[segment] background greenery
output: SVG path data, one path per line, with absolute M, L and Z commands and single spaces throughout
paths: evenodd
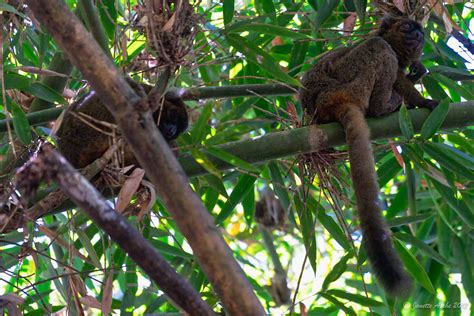
M 301 108 L 295 96 L 268 96 L 257 95 L 188 103 L 192 127 L 178 140 L 182 152 L 188 152 L 208 171 L 207 175 L 191 178 L 191 185 L 213 215 L 268 312 L 289 315 L 292 304 L 276 307 L 274 292 L 269 286 L 278 266 L 270 243 L 274 244 L 287 277 L 295 312 L 309 315 L 356 314 L 363 310 L 385 315 L 391 311 L 429 315 L 433 309 L 417 307 L 429 305 L 444 315 L 468 313 L 474 298 L 473 246 L 474 208 L 474 129 L 470 127 L 433 135 L 446 113 L 446 101 L 424 126 L 420 134 L 413 133 L 408 115 L 403 111 L 399 119 L 404 137 L 377 142 L 375 146 L 377 170 L 387 217 L 393 229 L 396 246 L 407 268 L 417 282 L 408 303 L 389 301 L 370 276 L 364 253 L 359 253 L 360 237 L 353 209 L 354 200 L 346 157 L 343 151 L 324 157 L 335 161 L 320 170 L 307 170 L 293 157 L 253 166 L 215 147 L 217 145 L 301 126 Z M 375 27 L 374 7 L 363 0 L 277 1 L 260 0 L 224 2 L 203 1 L 195 8 L 203 17 L 202 29 L 198 32 L 192 52 L 174 80 L 176 87 L 223 86 L 276 82 L 296 86 L 300 76 L 326 51 L 364 37 Z M 172 312 L 177 310 L 118 247 L 77 209 L 45 217 L 18 230 L 0 235 L 0 287 L 3 301 L 16 302 L 25 315 L 40 315 L 67 307 L 76 312 L 79 304 L 93 314 L 110 305 L 115 312 L 140 314 L 155 312 Z M 86 86 L 76 69 L 70 77 L 48 82 L 37 70 L 50 68 L 56 62 L 61 66 L 55 70 L 66 74 L 70 71 L 48 33 L 39 32 L 36 26 L 10 4 L 0 3 L 3 12 L 2 89 L 3 118 L 10 115 L 14 126 L 10 133 L 3 133 L 0 151 L 6 161 L 12 137 L 24 145 L 33 143 L 33 130 L 38 135 L 49 136 L 51 125 L 30 126 L 25 113 L 66 104 L 61 85 L 75 92 Z M 474 100 L 473 76 L 468 70 L 474 62 L 466 47 L 462 56 L 448 43 L 450 30 L 466 37 L 473 18 L 472 3 L 449 2 L 435 5 L 434 13 L 445 12 L 445 19 L 433 16 L 427 23 L 423 63 L 431 71 L 423 80 L 422 91 L 432 98 L 456 102 Z M 100 23 L 105 31 L 104 41 L 116 63 L 137 80 L 156 82 L 153 57 L 147 50 L 144 37 L 136 27 L 136 1 L 97 1 Z M 182 235 L 158 199 L 147 216 L 128 218 L 218 312 L 220 305 Z M 255 203 L 267 187 L 273 190 L 287 213 L 285 228 L 266 233 L 270 241 L 265 243 L 254 219 Z M 220 158 L 234 166 L 230 171 L 220 172 L 208 157 Z M 10 200 L 3 209 L 10 210 L 21 204 Z M 452 308 L 439 308 L 435 304 L 451 304 Z M 78 3 L 70 0 L 68 4 L 74 10 Z M 350 21 L 357 16 L 353 31 Z

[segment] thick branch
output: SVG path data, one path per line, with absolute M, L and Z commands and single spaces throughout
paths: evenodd
M 183 100 L 195 100 L 215 98 L 243 97 L 250 96 L 288 96 L 297 93 L 297 88 L 282 84 L 255 84 L 253 85 L 242 85 L 220 86 L 212 86 L 195 88 L 171 88 L 166 94 L 166 98 L 171 99 L 181 98 Z M 63 108 L 53 108 L 55 109 L 50 109 L 28 114 L 27 117 L 30 125 L 37 125 L 46 123 L 55 119 L 61 114 Z M 6 120 L 0 120 L 0 132 L 6 132 Z M 63 78 L 59 78 L 63 81 Z
M 17 176 L 18 186 L 27 192 L 32 190 L 32 184 L 38 184 L 44 179 L 57 182 L 61 190 L 67 195 L 100 227 L 138 264 L 163 291 L 170 299 L 190 315 L 215 315 L 211 308 L 203 301 L 195 289 L 173 269 L 161 255 L 151 246 L 149 242 L 130 225 L 123 217 L 110 207 L 97 190 L 56 151 L 49 144 L 45 144 L 40 150 L 37 156 L 26 165 Z
M 244 273 L 233 257 L 232 253 L 214 224 L 211 216 L 189 185 L 187 177 L 171 151 L 167 143 L 159 132 L 150 113 L 138 111 L 148 106 L 136 94 L 91 36 L 63 2 L 58 0 L 29 0 L 27 2 L 37 18 L 50 32 L 58 44 L 68 55 L 70 60 L 90 83 L 114 117 L 126 140 L 132 149 L 138 161 L 156 188 L 159 195 L 181 231 L 188 241 L 204 272 L 208 277 L 227 311 L 235 315 L 263 315 L 264 311 Z
M 309 126 L 301 128 L 267 134 L 259 138 L 233 142 L 218 146 L 222 149 L 250 163 L 260 163 L 271 160 L 319 150 L 325 147 L 339 146 L 345 144 L 345 135 L 340 125 L 335 123 L 318 126 Z M 451 104 L 449 112 L 441 128 L 446 129 L 468 126 L 474 124 L 474 101 Z M 401 132 L 399 124 L 398 111 L 385 117 L 374 119 L 367 119 L 371 130 L 372 139 L 382 139 L 401 136 Z M 178 159 L 189 177 L 193 177 L 207 173 L 190 154 L 184 154 Z M 415 131 L 419 131 L 430 112 L 425 109 L 414 109 L 409 112 Z M 232 166 L 210 155 L 209 160 L 215 164 L 217 168 L 223 170 L 232 168 Z

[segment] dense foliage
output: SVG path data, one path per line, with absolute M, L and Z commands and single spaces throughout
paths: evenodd
M 474 128 L 466 127 L 448 131 L 437 131 L 447 114 L 448 102 L 468 102 L 474 100 L 473 76 L 468 69 L 474 67 L 472 43 L 466 39 L 464 47 L 452 37 L 467 39 L 474 24 L 472 4 L 448 1 L 444 4 L 429 0 L 434 12 L 426 24 L 426 44 L 422 61 L 429 70 L 421 85 L 422 92 L 435 99 L 446 100 L 429 117 L 419 132 L 414 131 L 406 108 L 392 119 L 399 121 L 403 136 L 377 141 L 374 146 L 381 194 L 396 246 L 407 269 L 415 280 L 415 287 L 407 303 L 388 300 L 372 278 L 364 253 L 359 251 L 361 238 L 355 219 L 353 194 L 344 146 L 315 158 L 321 165 L 307 169 L 307 157 L 288 157 L 252 164 L 217 145 L 301 127 L 302 112 L 296 96 L 255 95 L 248 97 L 221 98 L 187 102 L 191 119 L 191 129 L 178 139 L 183 165 L 191 159 L 199 163 L 207 173 L 190 178 L 190 183 L 216 221 L 268 313 L 288 314 L 293 310 L 304 315 L 337 315 L 341 310 L 349 315 L 368 310 L 385 315 L 392 311 L 423 314 L 442 310 L 446 315 L 467 313 L 474 301 L 474 213 Z M 264 0 L 219 2 L 208 0 L 195 5 L 200 28 L 188 53 L 173 60 L 180 67 L 171 85 L 178 87 L 235 86 L 228 94 L 239 94 L 239 85 L 275 83 L 297 86 L 299 77 L 326 51 L 365 37 L 375 27 L 378 17 L 373 5 L 362 0 L 274 1 Z M 79 210 L 69 208 L 0 235 L 0 310 L 9 303 L 17 307 L 26 315 L 40 315 L 68 308 L 75 313 L 81 310 L 144 313 L 178 311 L 175 307 L 117 246 Z M 48 33 L 39 30 L 37 22 L 28 18 L 24 6 L 16 7 L 17 1 L 0 3 L 3 18 L 2 41 L 2 130 L 2 186 L 7 190 L 12 161 L 26 156 L 38 136 L 54 141 L 48 121 L 59 114 L 58 107 L 69 103 L 72 94 L 79 94 L 88 87 L 78 71 L 71 68 Z M 156 83 L 163 63 L 146 42 L 140 13 L 145 4 L 134 1 L 97 0 L 100 30 L 104 32 L 101 44 L 112 56 L 116 64 L 136 80 Z M 186 277 L 216 311 L 221 311 L 220 303 L 182 235 L 159 199 L 148 209 L 138 197 L 132 200 L 140 212 L 128 218 L 182 276 Z M 256 204 L 270 189 L 282 204 L 284 216 L 273 231 L 254 220 Z M 19 198 L 2 199 L 1 222 L 5 225 L 24 209 L 25 201 Z M 68 0 L 68 5 L 82 18 L 89 29 L 96 27 L 88 20 L 87 1 Z M 50 77 L 44 69 L 65 73 L 63 77 Z M 222 171 L 216 159 L 226 162 L 230 169 Z M 39 113 L 48 117 L 32 118 L 32 112 L 53 108 Z M 16 158 L 12 158 L 12 139 L 16 145 Z M 11 129 L 4 123 L 7 118 L 12 120 Z M 258 158 L 260 148 L 252 148 Z M 190 21 L 175 19 L 181 25 Z

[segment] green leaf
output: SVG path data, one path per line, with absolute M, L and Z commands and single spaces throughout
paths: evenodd
M 331 270 L 328 274 L 323 282 L 322 287 L 322 291 L 326 290 L 331 283 L 339 279 L 342 274 L 347 271 L 347 261 L 351 258 L 352 258 L 354 253 L 350 252 L 341 258 L 341 259 Z
M 414 248 L 423 252 L 427 255 L 429 256 L 440 263 L 447 266 L 450 265 L 450 262 L 436 251 L 424 243 L 424 242 L 410 234 L 399 232 L 398 232 L 393 235 L 399 240 L 410 244 L 414 247 Z
M 357 14 L 361 22 L 362 25 L 365 19 L 365 15 L 367 4 L 367 0 L 354 0 L 354 6 L 355 4 Z
M 466 225 L 468 225 L 471 229 L 474 228 L 474 213 L 468 207 L 464 202 L 464 201 L 455 197 L 455 193 L 452 189 L 441 184 L 435 180 L 430 181 L 436 189 L 440 194 L 443 199 L 452 209 Z
M 443 87 L 438 83 L 438 81 L 433 78 L 429 75 L 428 75 L 424 77 L 423 77 L 422 81 L 424 86 L 428 92 L 430 96 L 437 100 L 444 100 L 445 98 L 449 98 L 448 94 L 444 91 Z
M 99 257 L 96 252 L 95 248 L 94 248 L 90 239 L 86 234 L 84 230 L 78 229 L 75 230 L 75 231 L 79 239 L 86 250 L 89 257 L 96 268 L 102 269 L 102 266 Z
M 286 73 L 282 71 L 277 61 L 274 60 L 270 55 L 255 44 L 247 39 L 236 34 L 228 34 L 226 37 L 229 43 L 237 50 L 246 56 L 247 60 L 255 64 L 274 76 L 278 80 L 293 85 L 300 86 L 301 84 L 299 81 L 291 77 Z
M 29 123 L 25 113 L 23 111 L 17 103 L 11 101 L 9 105 L 12 117 L 12 121 L 15 132 L 21 142 L 26 145 L 30 144 L 32 140 L 32 136 Z
M 452 307 L 448 308 L 448 306 L 443 310 L 444 312 L 444 316 L 454 316 L 461 315 L 462 308 L 458 308 L 458 306 L 452 304 L 459 304 L 461 301 L 461 295 L 459 287 L 456 285 L 450 284 L 448 290 L 446 294 L 446 304 L 450 304 Z
M 353 308 L 341 302 L 331 295 L 324 293 L 320 293 L 321 297 L 323 297 L 327 300 L 329 301 L 340 309 L 344 311 L 346 314 L 347 315 L 355 316 L 357 315 L 353 309 Z
M 213 106 L 213 102 L 209 102 L 203 107 L 198 119 L 193 126 L 192 130 L 190 132 L 194 145 L 195 144 L 199 143 L 204 140 L 205 136 L 208 134 L 209 130 L 208 122 L 209 122 L 212 112 Z
M 407 108 L 405 104 L 403 104 L 400 109 L 399 114 L 399 122 L 401 130 L 403 135 L 407 140 L 411 140 L 413 138 L 414 132 L 413 125 L 409 114 Z
M 170 255 L 174 257 L 179 257 L 185 259 L 193 259 L 193 255 L 186 252 L 180 248 L 175 246 L 170 245 L 167 243 L 156 239 L 152 239 L 151 242 L 155 248 L 156 248 L 162 253 Z
M 209 174 L 203 177 L 207 182 L 211 188 L 212 188 L 219 193 L 227 198 L 228 198 L 228 195 L 223 182 L 222 178 L 219 177 L 214 175 L 215 174 Z
M 196 149 L 191 150 L 191 154 L 197 163 L 210 173 L 220 178 L 221 174 L 218 168 L 210 161 L 206 155 L 199 150 L 200 149 L 194 148 Z
M 254 184 L 257 178 L 253 176 L 246 174 L 242 174 L 239 178 L 229 198 L 223 206 L 221 211 L 218 215 L 215 220 L 216 225 L 220 224 L 231 215 L 232 212 L 235 208 L 250 191 L 254 189 Z
M 352 247 L 349 242 L 346 236 L 341 228 L 335 221 L 331 216 L 327 215 L 325 211 L 324 210 L 320 210 L 318 214 L 318 220 L 329 233 L 339 244 L 344 250 L 349 251 L 353 248 Z
M 246 32 L 244 31 L 252 32 L 256 32 L 262 34 L 266 34 L 276 36 L 293 38 L 294 39 L 311 39 L 311 36 L 303 33 L 280 26 L 270 24 L 260 23 L 250 23 L 246 24 L 242 24 L 238 26 L 231 29 L 231 33 Z
M 362 295 L 350 293 L 346 291 L 336 289 L 332 289 L 325 292 L 327 293 L 327 294 L 351 301 L 364 306 L 369 306 L 374 307 L 383 306 L 384 304 L 383 302 L 372 299 Z
M 232 22 L 233 17 L 234 15 L 234 11 L 235 1 L 233 0 L 224 0 L 223 3 L 223 12 L 224 24 L 227 25 Z
M 4 12 L 5 11 L 13 13 L 25 19 L 28 19 L 28 17 L 24 15 L 24 14 L 20 12 L 12 6 L 8 4 L 4 3 L 0 3 L 0 13 Z
M 279 199 L 282 205 L 285 210 L 289 210 L 290 204 L 290 199 L 279 167 L 277 163 L 273 161 L 268 164 L 268 166 L 273 184 L 273 188 Z
M 23 89 L 24 92 L 30 93 L 36 97 L 49 102 L 54 103 L 65 104 L 66 102 L 63 97 L 54 90 L 40 82 L 33 82 L 33 83 Z
M 391 227 L 401 226 L 404 225 L 417 223 L 422 222 L 434 216 L 434 213 L 430 212 L 430 213 L 421 214 L 417 215 L 405 216 L 393 218 L 389 220 L 388 221 L 388 225 Z
M 439 143 L 428 143 L 424 144 L 421 144 L 421 148 L 430 156 L 434 159 L 441 165 L 445 167 L 458 175 L 458 176 L 472 180 L 474 180 L 473 164 L 460 155 L 455 154 L 450 150 L 448 145 L 441 145 L 441 147 Z
M 17 74 L 18 73 L 6 73 L 5 76 L 4 80 L 5 90 L 13 89 L 22 90 L 28 86 L 29 84 L 30 86 L 30 81 L 31 79 L 25 76 Z M 1 95 L 1 90 L 0 93 Z
M 252 172 L 259 173 L 259 169 L 251 164 L 246 162 L 238 157 L 233 155 L 226 151 L 217 147 L 208 147 L 204 149 L 207 153 L 221 160 L 226 162 L 231 165 L 241 169 L 244 170 Z
M 429 292 L 433 294 L 436 292 L 425 270 L 421 264 L 417 260 L 401 243 L 394 239 L 394 244 L 405 266 L 412 276 Z
M 322 1 L 318 1 L 318 9 L 315 21 L 315 30 L 318 30 L 323 23 L 331 16 L 334 10 L 338 5 L 339 4 L 339 0 L 320 0 Z
M 445 119 L 449 110 L 449 99 L 446 98 L 432 111 L 426 120 L 423 124 L 421 130 L 421 137 L 423 140 L 427 140 L 434 136 L 434 134 L 438 131 Z
M 442 74 L 451 79 L 455 81 L 470 80 L 474 80 L 474 75 L 468 71 L 464 69 L 459 69 L 446 66 L 440 66 L 434 66 L 429 69 L 430 73 L 438 73 Z

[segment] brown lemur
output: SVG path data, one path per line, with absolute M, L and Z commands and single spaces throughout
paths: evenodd
M 111 140 L 110 129 L 97 122 L 101 121 L 114 124 L 114 120 L 112 115 L 93 90 L 81 98 L 71 105 L 71 110 L 66 113 L 57 134 L 57 139 L 58 147 L 62 154 L 77 168 L 82 168 L 88 165 L 101 156 L 111 145 Z M 153 115 L 158 125 L 160 131 L 171 147 L 175 146 L 174 140 L 188 128 L 188 116 L 185 105 L 182 100 L 178 98 L 174 99 L 158 98 L 152 96 L 152 87 L 144 84 L 139 84 L 128 78 L 129 83 L 136 92 L 143 97 L 150 93 L 149 98 L 158 103 L 163 103 L 155 106 Z M 133 164 L 137 163 L 130 148 L 125 145 L 124 152 L 124 161 L 125 165 Z M 82 113 L 88 117 L 79 115 Z M 93 122 L 89 117 L 94 118 Z
M 363 238 L 363 244 L 375 275 L 387 293 L 394 297 L 405 297 L 411 289 L 411 279 L 407 274 L 392 244 L 390 229 L 382 216 L 380 202 L 378 197 L 379 189 L 376 177 L 374 160 L 370 139 L 370 132 L 364 116 L 379 117 L 393 112 L 400 106 L 402 99 L 411 107 L 417 106 L 432 109 L 437 105 L 438 101 L 426 99 L 415 89 L 414 84 L 426 71 L 419 61 L 424 44 L 424 34 L 420 24 L 407 18 L 386 16 L 382 20 L 377 32 L 362 42 L 353 46 L 338 48 L 325 55 L 303 76 L 302 83 L 303 87 L 300 91 L 300 100 L 310 125 L 337 121 L 342 124 L 345 131 L 351 169 L 351 175 Z M 406 67 L 411 67 L 412 73 L 405 75 Z

